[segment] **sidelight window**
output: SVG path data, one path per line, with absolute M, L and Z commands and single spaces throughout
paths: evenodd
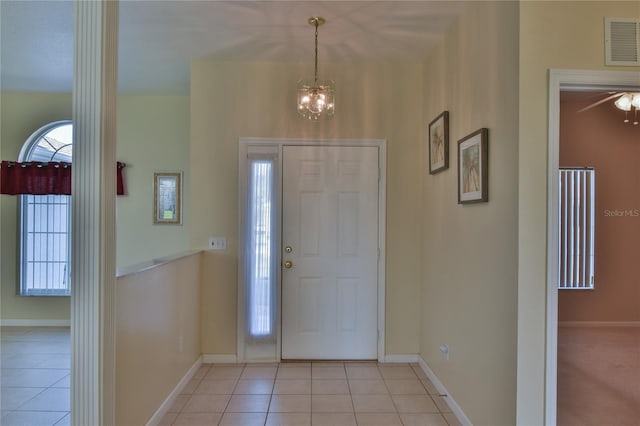
M 255 339 L 263 339 L 275 337 L 274 328 L 275 323 L 276 275 L 276 264 L 277 260 L 275 238 L 275 207 L 276 203 L 274 186 L 275 182 L 275 159 L 258 157 L 249 158 L 249 169 L 246 231 L 247 241 L 246 249 L 247 269 L 247 322 L 249 336 Z

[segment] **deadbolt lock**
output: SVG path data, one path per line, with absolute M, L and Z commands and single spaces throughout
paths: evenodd
M 286 246 L 285 248 L 285 252 L 287 253 L 291 253 L 292 251 L 292 247 L 290 246 Z

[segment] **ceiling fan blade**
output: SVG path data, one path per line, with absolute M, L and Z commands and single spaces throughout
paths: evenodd
M 612 95 L 593 103 L 577 111 L 579 113 L 584 112 L 597 106 L 604 103 L 621 96 L 626 92 L 622 92 L 620 93 L 616 93 Z

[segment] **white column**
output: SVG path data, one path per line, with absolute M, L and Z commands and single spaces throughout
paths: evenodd
M 75 0 L 75 10 L 73 112 L 74 131 L 72 189 L 72 285 L 71 308 L 72 361 L 71 376 L 71 423 L 78 426 L 115 424 L 115 242 L 116 160 L 115 156 L 116 136 L 117 57 L 118 35 L 118 1 L 101 1 Z

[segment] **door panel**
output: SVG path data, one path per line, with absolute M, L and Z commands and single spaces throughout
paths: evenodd
M 284 146 L 283 151 L 283 247 L 292 247 L 291 253 L 283 252 L 283 261 L 291 261 L 291 268 L 283 268 L 282 281 L 282 359 L 377 359 L 378 213 L 378 147 L 356 147 Z

